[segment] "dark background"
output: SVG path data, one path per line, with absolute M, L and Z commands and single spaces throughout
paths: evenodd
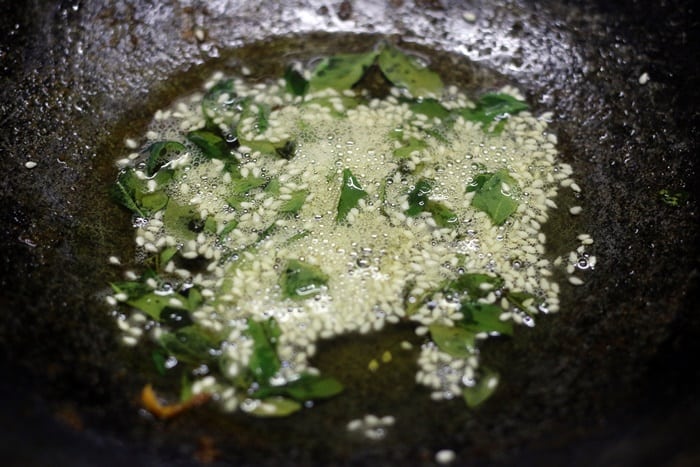
M 699 374 L 697 151 L 699 111 L 698 21 L 690 1 L 562 2 L 545 1 L 471 2 L 432 1 L 342 2 L 129 1 L 123 2 L 28 1 L 21 4 L 0 0 L 0 237 L 0 451 L 4 465 L 187 465 L 196 463 L 204 438 L 214 442 L 220 464 L 430 464 L 437 449 L 452 448 L 465 465 L 700 465 Z M 105 188 L 116 175 L 110 161 L 123 153 L 122 138 L 141 134 L 151 114 L 180 93 L 197 86 L 215 68 L 234 72 L 243 63 L 259 74 L 274 73 L 285 60 L 370 47 L 385 36 L 427 58 L 453 80 L 474 88 L 484 68 L 503 74 L 489 79 L 517 81 L 536 111 L 554 110 L 562 158 L 574 166 L 585 209 L 579 224 L 560 228 L 561 237 L 585 231 L 594 236 L 598 264 L 581 288 L 562 287 L 563 311 L 508 341 L 489 343 L 483 358 L 503 371 L 503 383 L 494 397 L 478 411 L 465 411 L 462 402 L 435 404 L 412 381 L 411 354 L 372 381 L 361 370 L 386 342 L 414 338 L 410 329 L 397 328 L 387 336 L 343 339 L 321 350 L 318 366 L 344 377 L 348 394 L 284 421 L 258 420 L 205 408 L 163 424 L 138 411 L 137 394 L 154 376 L 146 352 L 120 348 L 115 324 L 99 294 L 120 272 L 106 265 L 108 255 L 130 256 L 131 234 L 127 216 L 108 200 Z M 383 443 L 375 444 L 346 436 L 344 424 L 367 413 L 396 414 L 397 424 Z M 689 195 L 677 208 L 663 203 L 658 192 L 664 189 Z M 477 14 L 475 24 L 462 19 L 467 11 Z M 637 81 L 644 71 L 652 78 L 645 86 Z M 23 166 L 29 159 L 39 163 L 32 171 Z M 204 41 L 194 35 L 197 28 L 205 31 Z

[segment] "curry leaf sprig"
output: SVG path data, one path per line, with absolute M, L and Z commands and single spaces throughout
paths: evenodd
M 304 402 L 315 400 L 330 398 L 342 392 L 344 388 L 342 384 L 333 378 L 309 373 L 302 373 L 298 378 L 281 385 L 274 385 L 269 381 L 280 371 L 281 363 L 277 355 L 276 344 L 281 334 L 275 320 L 271 318 L 266 321 L 256 321 L 248 318 L 247 334 L 253 339 L 253 352 L 250 358 L 249 369 L 256 388 L 250 396 L 261 401 L 251 412 L 255 415 L 268 417 L 289 415 L 301 409 Z
M 494 173 L 485 172 L 476 176 L 473 182 L 467 186 L 466 192 L 474 192 L 471 205 L 488 214 L 495 225 L 502 225 L 509 216 L 515 212 L 518 206 L 517 195 L 518 197 L 518 183 L 506 170 L 502 169 Z
M 511 336 L 514 331 L 513 323 L 509 320 L 505 321 L 500 318 L 505 311 L 524 313 L 530 317 L 538 312 L 537 307 L 541 300 L 537 297 L 525 292 L 506 289 L 503 280 L 500 276 L 481 273 L 465 273 L 452 280 L 445 281 L 440 287 L 427 293 L 413 307 L 407 306 L 407 310 L 412 314 L 417 312 L 418 308 L 430 302 L 435 294 L 440 293 L 451 301 L 459 303 L 459 311 L 462 318 L 450 325 L 434 323 L 427 327 L 431 339 L 439 350 L 459 359 L 467 359 L 478 354 L 479 337 L 496 335 Z M 471 407 L 475 407 L 485 400 L 495 391 L 498 380 L 497 372 L 483 368 L 484 376 L 463 389 L 463 395 L 467 404 Z M 489 303 L 486 299 L 490 293 L 497 293 L 509 303 L 507 310 L 497 304 Z
M 227 379 L 226 372 L 218 370 L 227 331 L 215 332 L 196 323 L 190 314 L 198 309 L 205 301 L 198 289 L 194 287 L 178 291 L 155 290 L 143 279 L 111 284 L 115 293 L 124 294 L 128 305 L 142 312 L 161 326 L 157 341 L 161 349 L 153 352 L 152 357 L 156 370 L 162 374 L 167 374 L 166 359 L 176 359 L 167 367 L 180 366 L 184 370 L 181 384 L 184 401 L 191 397 L 191 383 L 188 374 L 204 365 L 221 378 Z M 247 320 L 247 328 L 243 334 L 253 341 L 252 351 L 247 368 L 242 376 L 235 377 L 230 381 L 243 396 L 255 398 L 259 402 L 249 412 L 253 415 L 265 417 L 287 416 L 301 409 L 305 402 L 333 397 L 343 391 L 343 385 L 334 378 L 306 372 L 284 384 L 273 384 L 272 380 L 280 370 L 282 363 L 277 353 L 276 345 L 281 333 L 276 321 L 272 318 L 265 321 Z M 311 282 L 317 283 L 318 272 L 312 271 L 294 271 L 299 277 L 291 279 L 294 285 L 289 287 L 298 287 L 307 291 Z M 153 279 L 159 277 L 152 271 L 147 277 Z

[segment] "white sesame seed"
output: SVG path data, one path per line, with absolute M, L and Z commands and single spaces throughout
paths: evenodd
M 473 12 L 467 11 L 468 12 L 464 12 L 462 16 L 465 21 L 470 23 L 474 23 L 475 22 L 477 18 L 475 14 Z
M 583 284 L 585 282 L 579 278 L 575 276 L 570 276 L 568 279 L 569 282 L 573 285 L 574 285 L 578 286 Z
M 124 302 L 128 300 L 128 295 L 125 293 L 121 293 L 121 292 L 114 295 L 114 299 L 120 302 Z
M 356 419 L 350 421 L 347 425 L 348 432 L 349 431 L 356 431 L 361 429 L 363 424 L 362 420 Z
M 127 346 L 133 346 L 137 344 L 138 342 L 137 338 L 133 336 L 129 335 L 126 335 L 122 336 L 122 343 Z
M 448 464 L 454 462 L 456 458 L 456 455 L 454 451 L 448 449 L 444 449 L 436 452 L 435 458 L 436 462 L 440 464 Z

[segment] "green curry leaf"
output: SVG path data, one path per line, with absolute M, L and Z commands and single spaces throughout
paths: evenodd
M 171 295 L 164 296 L 152 292 L 137 298 L 128 300 L 127 303 L 131 306 L 143 312 L 155 320 L 160 320 L 162 310 L 169 306 L 169 300 L 174 297 Z
M 307 91 L 309 87 L 309 83 L 303 76 L 299 71 L 290 66 L 286 69 L 284 74 L 285 86 L 286 91 L 291 94 L 298 96 L 303 96 Z
M 256 188 L 261 187 L 267 183 L 267 179 L 260 177 L 255 177 L 251 175 L 246 177 L 235 179 L 231 182 L 230 187 L 230 191 L 232 195 L 243 195 L 248 193 L 252 190 Z
M 177 329 L 192 325 L 193 322 L 188 311 L 184 309 L 171 307 L 172 306 L 165 306 L 160 313 L 160 322 L 166 325 L 171 329 Z
M 160 141 L 151 144 L 147 151 L 149 155 L 146 164 L 146 175 L 150 177 L 171 161 L 178 158 L 187 151 L 184 145 L 175 141 Z
M 250 176 L 233 179 L 229 187 L 229 191 L 230 195 L 227 199 L 227 203 L 232 207 L 237 209 L 240 207 L 240 203 L 244 201 L 247 197 L 248 193 L 257 188 L 263 187 L 267 183 L 267 179 L 260 177 L 256 177 L 249 175 Z
M 454 227 L 458 221 L 457 215 L 443 204 L 432 200 L 429 200 L 426 204 L 426 211 L 430 213 L 438 226 L 441 227 Z
M 272 318 L 266 321 L 256 321 L 252 319 L 248 319 L 248 325 L 247 334 L 253 339 L 253 352 L 249 361 L 249 367 L 253 374 L 256 381 L 264 385 L 268 384 L 270 378 L 275 375 L 280 368 L 280 362 L 276 352 L 276 344 L 280 334 L 280 331 L 275 320 Z
M 432 339 L 441 351 L 458 358 L 467 358 L 473 355 L 475 348 L 475 333 L 471 330 L 458 326 L 449 326 L 434 324 L 429 326 L 429 330 Z
M 166 362 L 167 356 L 162 349 L 155 349 L 151 354 L 151 358 L 155 368 L 159 375 L 164 376 L 166 373 L 167 368 L 166 367 Z
M 426 179 L 420 179 L 408 195 L 408 202 L 409 206 L 405 214 L 414 218 L 423 212 L 429 212 L 439 227 L 454 227 L 458 220 L 457 215 L 443 204 L 430 199 L 429 196 L 432 192 L 433 188 L 433 181 Z
M 196 238 L 196 232 L 191 228 L 201 221 L 200 217 L 195 207 L 188 205 L 180 205 L 175 200 L 171 199 L 164 210 L 162 219 L 167 229 L 174 234 L 188 240 Z
M 122 293 L 126 294 L 129 299 L 135 299 L 145 295 L 153 291 L 145 282 L 139 281 L 130 281 L 124 282 L 110 283 L 111 289 L 116 293 Z
M 302 207 L 306 199 L 309 194 L 309 190 L 299 190 L 293 192 L 290 194 L 291 198 L 285 201 L 280 205 L 279 212 L 290 214 L 294 214 L 298 212 Z
M 407 159 L 411 157 L 414 153 L 423 149 L 427 147 L 427 144 L 424 140 L 412 137 L 410 137 L 403 147 L 402 146 L 393 150 L 393 154 L 396 158 L 401 159 Z
M 472 199 L 472 206 L 488 214 L 495 225 L 502 225 L 508 217 L 517 210 L 518 202 L 514 197 L 517 191 L 518 187 L 517 181 L 511 177 L 505 169 L 501 169 L 495 173 L 484 173 L 477 176 L 474 183 L 470 184 L 467 188 L 467 192 L 475 191 L 475 195 Z
M 207 130 L 197 130 L 187 133 L 187 139 L 199 147 L 207 158 L 224 159 L 232 159 L 230 150 L 226 142 L 222 137 L 215 133 Z
M 188 290 L 187 294 L 187 298 L 186 307 L 189 311 L 194 311 L 205 301 L 201 293 L 196 287 L 193 287 Z
M 281 397 L 269 397 L 271 398 L 264 399 L 249 412 L 252 415 L 259 417 L 283 417 L 288 416 L 302 409 L 302 406 L 299 402 L 289 399 Z
M 180 402 L 185 402 L 189 400 L 193 397 L 192 382 L 190 381 L 186 372 L 183 372 L 181 377 L 180 386 Z
M 339 200 L 337 208 L 336 222 L 340 222 L 344 221 L 350 211 L 359 204 L 360 199 L 367 197 L 368 193 L 360 186 L 359 182 L 349 169 L 343 169 L 343 178 Z
M 320 292 L 327 283 L 329 278 L 318 266 L 313 265 L 294 259 L 289 260 L 280 278 L 280 285 L 284 296 L 296 300 L 308 298 Z
M 484 304 L 470 301 L 462 302 L 460 311 L 464 316 L 463 321 L 463 325 L 468 329 L 476 333 L 482 332 L 491 333 L 495 332 L 506 335 L 513 335 L 513 323 L 510 321 L 500 321 L 500 315 L 504 312 L 500 306 L 491 304 Z
M 159 190 L 152 192 L 143 194 L 141 197 L 140 202 L 141 207 L 148 212 L 156 212 L 166 207 L 169 201 L 169 196 L 165 194 L 165 192 Z
M 425 211 L 426 204 L 429 200 L 429 195 L 432 191 L 432 184 L 433 182 L 427 179 L 421 179 L 416 184 L 413 190 L 408 195 L 409 208 L 406 212 L 407 215 L 413 217 L 418 216 L 421 212 Z
M 234 219 L 228 221 L 221 231 L 222 232 L 219 232 L 218 236 L 221 241 L 224 241 L 233 230 L 238 226 L 238 222 Z
M 530 315 L 536 314 L 538 305 L 542 302 L 534 295 L 521 291 L 508 291 L 505 295 L 509 302 L 515 306 L 520 310 Z
M 502 287 L 504 282 L 501 277 L 482 273 L 466 273 L 460 275 L 455 279 L 448 282 L 444 289 L 447 292 L 458 293 L 462 294 L 466 293 L 470 299 L 475 300 L 486 296 L 490 291 L 498 289 Z
M 298 401 L 303 402 L 310 400 L 324 399 L 332 397 L 342 392 L 344 388 L 342 384 L 332 377 L 326 377 L 318 375 L 302 374 L 299 378 L 282 386 L 270 386 L 261 388 L 253 394 L 254 397 L 263 399 L 272 396 L 286 396 Z
M 144 182 L 138 178 L 132 168 L 128 168 L 120 172 L 116 182 L 110 187 L 110 196 L 117 202 L 142 218 L 147 214 L 142 208 L 137 200 L 137 195 L 139 198 L 145 189 Z
M 437 99 L 431 98 L 425 98 L 412 101 L 409 107 L 413 112 L 425 115 L 430 118 L 437 118 L 441 120 L 447 119 L 451 116 L 451 112 L 441 104 Z
M 158 256 L 158 271 L 167 264 L 167 263 L 171 261 L 178 252 L 178 247 L 167 247 L 160 252 Z
M 502 93 L 487 93 L 480 98 L 476 103 L 476 107 L 472 109 L 468 108 L 460 109 L 456 112 L 462 116 L 465 120 L 479 122 L 485 126 L 494 121 L 500 120 L 524 110 L 528 109 L 527 103 L 523 102 L 508 94 Z
M 211 362 L 215 360 L 215 351 L 219 348 L 220 344 L 218 340 L 204 330 L 195 325 L 181 328 L 173 332 L 163 332 L 158 340 L 164 349 L 179 360 L 194 364 L 200 364 L 206 362 Z
M 466 387 L 463 391 L 463 396 L 468 407 L 473 408 L 477 407 L 490 397 L 497 389 L 499 381 L 499 375 L 494 371 L 486 368 L 482 368 L 482 374 L 473 386 Z
M 337 90 L 344 90 L 349 89 L 360 80 L 366 71 L 372 65 L 377 55 L 376 51 L 367 53 L 351 54 L 340 54 L 325 58 L 316 66 L 312 73 L 309 83 L 309 89 L 312 91 L 328 88 L 333 88 Z
M 439 75 L 421 64 L 414 58 L 391 46 L 388 46 L 383 48 L 378 58 L 378 64 L 381 70 L 388 80 L 398 87 L 405 87 L 414 97 L 421 97 L 429 95 L 441 95 L 443 88 L 443 83 Z

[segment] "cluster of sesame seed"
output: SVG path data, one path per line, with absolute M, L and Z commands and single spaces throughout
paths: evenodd
M 393 416 L 389 415 L 381 417 L 371 414 L 367 414 L 363 418 L 350 420 L 347 425 L 347 430 L 351 432 L 358 432 L 368 439 L 373 440 L 380 440 L 385 438 L 387 434 L 388 428 L 395 424 L 395 419 Z
M 210 116 L 201 109 L 203 93 L 196 93 L 157 113 L 144 140 L 127 140 L 125 146 L 131 150 L 169 139 L 183 143 L 188 150 L 169 165 L 180 174 L 165 188 L 144 173 L 142 152 L 133 152 L 116 162 L 119 167 L 131 167 L 152 193 L 164 188 L 171 201 L 191 208 L 198 219 L 215 221 L 215 231 L 184 235 L 169 225 L 167 212 L 159 211 L 135 222 L 135 243 L 144 256 L 155 255 L 173 247 L 184 260 L 205 260 L 202 270 L 191 270 L 171 260 L 162 268 L 169 281 L 147 278 L 146 285 L 163 296 L 183 284 L 199 287 L 204 302 L 190 314 L 198 326 L 228 335 L 220 350 L 223 378 L 214 377 L 204 368 L 192 392 L 211 392 L 226 410 L 259 410 L 261 402 L 239 394 L 228 382 L 246 368 L 252 353 L 252 340 L 245 334 L 246 320 L 275 318 L 282 332 L 276 347 L 282 366 L 274 382 L 279 385 L 316 370 L 309 364 L 319 341 L 344 334 L 376 332 L 407 318 L 417 323 L 416 334 L 424 339 L 418 362 L 417 383 L 430 388 L 433 400 L 450 399 L 474 383 L 479 351 L 464 359 L 446 354 L 427 338 L 431 324 L 450 326 L 462 318 L 458 304 L 438 292 L 444 281 L 465 273 L 487 273 L 502 278 L 507 289 L 527 293 L 541 300 L 540 312 L 558 312 L 560 287 L 552 277 L 557 268 L 565 268 L 573 285 L 584 283 L 575 273 L 595 266 L 595 258 L 584 250 L 594 241 L 586 234 L 579 236 L 580 246 L 566 258 L 548 259 L 542 225 L 547 222 L 559 189 L 582 190 L 572 179 L 572 166 L 557 160 L 556 136 L 548 130 L 551 113 L 537 117 L 525 111 L 509 117 L 500 132 L 489 132 L 477 123 L 457 117 L 445 140 L 425 137 L 423 130 L 438 127 L 441 120 L 412 111 L 395 88 L 388 97 L 346 108 L 343 98 L 355 94 L 327 89 L 301 98 L 284 92 L 284 81 L 253 84 L 239 78 L 233 81 L 238 97 L 252 98 L 251 114 L 258 114 L 262 105 L 272 109 L 262 132 L 254 116 L 241 117 L 237 123 L 238 139 L 244 143 L 233 152 L 241 178 L 235 180 L 223 160 L 204 158 L 198 148 L 184 138 L 186 133 L 203 127 Z M 465 188 L 480 172 L 507 169 L 519 186 L 502 185 L 503 194 L 518 198 L 518 210 L 502 225 L 493 225 L 487 214 L 472 207 L 475 192 L 465 193 Z M 329 278 L 322 292 L 302 301 L 283 297 L 279 283 L 281 265 L 292 258 L 320 267 Z M 408 217 L 409 193 L 419 176 L 436 180 L 432 195 L 457 215 L 458 225 L 441 228 L 428 212 Z M 350 169 L 367 193 L 339 224 L 335 219 L 343 169 Z M 145 332 L 157 339 L 163 328 L 136 310 L 127 316 L 118 314 L 124 344 L 135 345 Z M 488 290 L 489 284 L 482 284 L 485 295 L 479 303 L 500 305 L 500 320 L 533 326 L 532 316 L 515 307 L 499 290 Z M 353 420 L 347 427 L 376 440 L 393 421 L 392 417 Z M 427 144 L 400 162 L 391 154 L 402 143 L 389 136 L 399 127 L 406 138 L 423 138 Z M 275 144 L 292 139 L 297 142 L 293 158 L 278 158 L 252 148 L 260 141 Z M 262 179 L 278 183 L 278 190 L 267 190 L 264 185 L 246 190 L 232 203 L 232 187 L 242 179 Z M 449 86 L 441 103 L 448 109 L 473 106 L 467 95 Z M 224 109 L 213 120 L 225 130 L 237 113 Z M 407 317 L 405 305 L 427 295 L 431 297 Z M 302 195 L 304 204 L 292 214 L 284 210 L 290 201 Z M 128 300 L 127 295 L 118 293 L 106 298 L 112 307 Z M 172 297 L 168 305 L 178 308 L 184 304 Z M 519 98 L 517 91 L 510 87 L 500 90 Z M 223 76 L 217 75 L 205 88 L 210 89 Z M 581 213 L 581 206 L 570 207 L 572 216 Z M 233 97 L 223 94 L 219 99 L 222 105 Z M 109 262 L 119 266 L 120 260 L 114 256 Z
M 476 353 L 468 358 L 464 359 L 458 359 L 442 351 L 432 342 L 428 342 L 422 345 L 418 363 L 419 369 L 416 375 L 416 382 L 431 389 L 431 399 L 436 400 L 447 400 L 459 397 L 464 387 L 472 386 L 475 376 L 475 370 L 478 366 L 478 357 Z

